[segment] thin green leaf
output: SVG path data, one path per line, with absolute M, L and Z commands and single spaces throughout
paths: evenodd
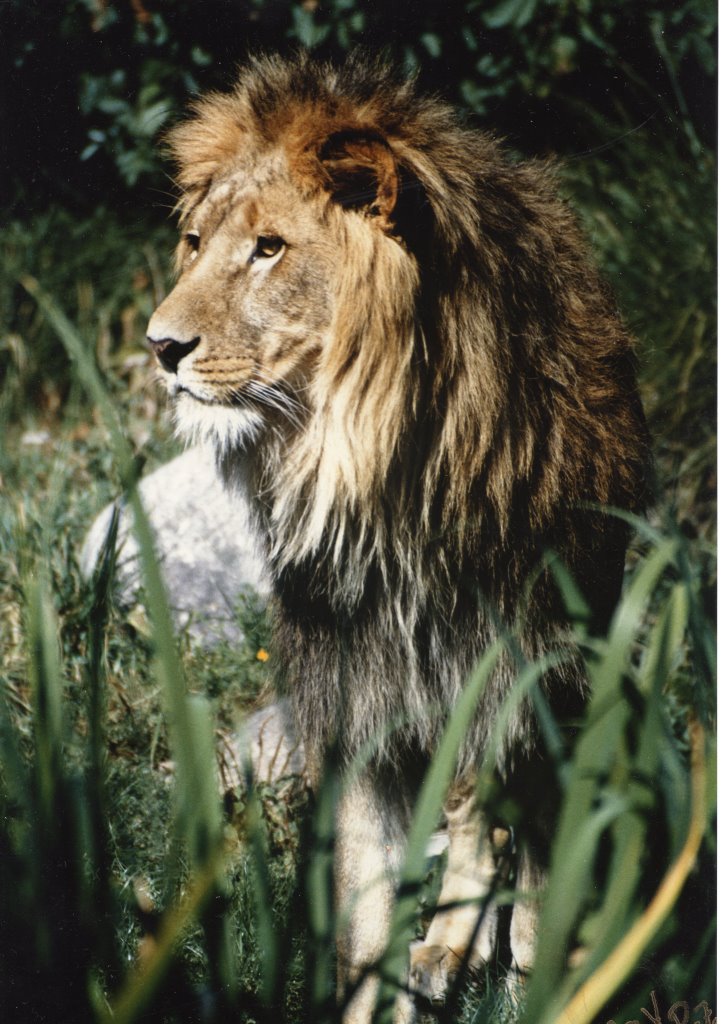
M 53 819 L 57 781 L 62 760 L 62 685 L 58 646 L 58 625 L 54 607 L 50 598 L 46 581 L 42 578 L 29 584 L 28 603 L 28 638 L 30 650 L 30 673 L 33 698 L 36 759 L 35 767 L 42 822 L 47 825 Z
M 641 625 L 646 607 L 663 571 L 675 558 L 678 546 L 676 540 L 662 543 L 640 564 L 628 590 L 616 610 L 603 656 L 590 665 L 591 698 L 585 726 L 577 743 L 568 787 L 553 847 L 549 881 L 540 919 L 540 933 L 546 935 L 546 942 L 540 944 L 526 1000 L 522 1024 L 542 1024 L 551 1019 L 566 996 L 566 988 L 562 984 L 569 944 L 589 887 L 594 851 L 589 849 L 588 856 L 572 856 L 581 824 L 590 814 L 602 781 L 610 770 L 630 713 L 627 703 L 621 699 L 620 683 L 629 660 L 633 641 Z
M 308 954 L 309 1018 L 321 1022 L 332 1014 L 335 993 L 333 967 L 337 922 L 335 908 L 334 870 L 336 811 L 339 794 L 339 774 L 331 760 L 324 774 L 317 794 L 314 818 L 312 825 L 312 840 L 306 874 L 309 944 Z
M 382 977 L 376 1011 L 379 1024 L 391 1024 L 394 1016 L 394 1003 L 403 981 L 407 965 L 408 949 L 416 919 L 417 893 L 425 869 L 427 840 L 435 827 L 456 766 L 460 746 L 495 663 L 500 654 L 502 645 L 499 641 L 486 652 L 460 697 L 451 715 L 434 759 L 428 770 L 416 805 L 408 840 L 406 855 L 400 877 L 398 896 L 392 918 L 388 945 L 380 961 L 379 970 Z
M 259 998 L 266 1007 L 271 1008 L 279 991 L 279 979 L 283 965 L 280 961 L 278 940 L 273 913 L 273 901 L 269 867 L 268 843 L 259 795 L 253 783 L 251 772 L 247 770 L 247 785 L 246 834 L 250 856 L 250 869 L 254 903 L 257 940 L 261 955 L 261 977 Z

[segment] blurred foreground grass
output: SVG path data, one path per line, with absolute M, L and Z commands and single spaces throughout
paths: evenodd
M 76 491 L 79 467 L 65 457 L 48 479 L 3 516 L 3 696 L 0 718 L 0 900 L 5 926 L 0 936 L 0 1001 L 7 1019 L 22 1021 L 319 1021 L 335 1019 L 331 866 L 336 776 L 330 774 L 314 801 L 300 783 L 230 792 L 223 803 L 218 788 L 214 730 L 230 726 L 258 692 L 263 666 L 250 650 L 219 649 L 201 656 L 187 645 L 141 634 L 115 609 L 109 594 L 110 558 L 90 584 L 81 580 L 74 562 L 73 515 L 59 532 L 58 495 Z M 558 1021 L 564 1004 L 641 925 L 642 914 L 654 915 L 653 930 L 617 970 L 594 1017 L 571 1017 L 575 1020 L 633 1020 L 655 988 L 660 1003 L 713 1001 L 714 972 L 713 855 L 713 634 L 702 599 L 712 570 L 708 549 L 675 533 L 659 534 L 646 527 L 637 539 L 638 558 L 607 640 L 589 638 L 570 582 L 561 577 L 594 684 L 591 708 L 572 754 L 564 756 L 553 732 L 549 753 L 566 796 L 557 839 L 544 921 L 547 940 L 522 1013 L 524 1022 Z M 449 742 L 428 778 L 406 864 L 407 888 L 387 966 L 393 992 L 400 953 L 418 928 L 416 917 L 431 870 L 424 843 L 435 824 L 448 772 L 470 709 L 462 701 L 451 720 Z M 483 976 L 437 1016 L 447 1021 L 513 1021 L 518 1011 Z M 522 669 L 516 697 L 534 690 L 538 668 Z M 481 799 L 495 802 L 488 766 L 482 766 Z M 470 702 L 485 682 L 484 665 L 465 698 Z M 579 949 L 575 969 L 567 968 L 562 950 Z M 687 843 L 691 861 L 671 880 Z

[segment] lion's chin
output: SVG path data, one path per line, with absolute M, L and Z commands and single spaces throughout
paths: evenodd
M 212 403 L 198 399 L 186 391 L 181 391 L 174 397 L 174 421 L 177 435 L 191 444 L 211 444 L 222 454 L 233 450 L 246 449 L 256 442 L 264 428 L 264 419 L 256 410 Z

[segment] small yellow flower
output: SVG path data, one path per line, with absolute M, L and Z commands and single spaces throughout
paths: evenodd
M 265 649 L 261 648 L 257 651 L 256 659 L 262 662 L 266 662 L 268 660 L 269 656 L 268 652 Z

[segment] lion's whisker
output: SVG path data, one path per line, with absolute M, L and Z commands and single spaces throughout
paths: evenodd
M 294 396 L 295 392 L 301 393 L 305 392 L 309 392 L 310 388 L 309 384 L 295 384 L 292 392 L 289 385 L 281 382 L 278 378 L 274 378 L 257 360 L 253 364 L 253 371 L 255 376 L 259 381 L 275 388 L 283 390 L 284 393 L 289 402 L 303 408 L 305 407 Z
M 301 414 L 303 410 L 303 406 L 278 387 L 251 379 L 245 386 L 246 392 L 267 406 L 281 413 L 296 427 L 300 427 L 302 423 Z

